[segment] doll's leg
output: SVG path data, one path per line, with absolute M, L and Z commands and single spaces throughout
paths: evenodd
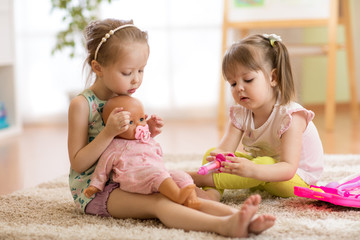
M 194 186 L 194 182 L 190 175 L 183 171 L 179 170 L 169 170 L 169 172 L 172 178 L 179 188 L 183 188 L 188 186 L 190 185 Z M 184 205 L 191 208 L 198 209 L 200 206 L 201 202 L 200 202 L 194 189 L 190 194 L 186 200 L 185 199 Z
M 160 185 L 158 189 L 159 192 L 173 201 L 180 204 L 184 204 L 187 199 L 188 199 L 192 192 L 194 192 L 195 186 L 194 184 L 186 186 L 187 187 L 179 188 L 179 187 L 172 178 L 166 178 Z
M 115 189 L 110 195 L 107 204 L 109 213 L 114 217 L 119 218 L 138 218 L 142 219 L 153 218 L 157 218 L 166 226 L 180 229 L 198 231 L 214 232 L 227 237 L 246 237 L 248 234 L 248 229 L 252 230 L 256 226 L 263 231 L 267 228 L 271 227 L 269 221 L 265 222 L 258 218 L 252 220 L 258 208 L 260 195 L 255 195 L 250 197 L 244 203 L 241 209 L 230 215 L 226 216 L 215 216 L 177 204 L 160 194 L 143 195 L 125 192 L 119 189 Z M 201 206 L 206 208 L 207 204 Z

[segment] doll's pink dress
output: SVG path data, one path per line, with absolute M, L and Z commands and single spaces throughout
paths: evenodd
M 92 176 L 90 185 L 94 186 L 102 191 L 109 178 L 110 173 L 112 172 L 112 181 L 120 183 L 120 189 L 130 192 L 146 194 L 157 192 L 160 185 L 165 179 L 172 177 L 180 189 L 194 183 L 193 182 L 192 177 L 183 171 L 175 170 L 167 171 L 163 161 L 163 154 L 160 145 L 152 138 L 149 139 L 147 143 L 140 140 L 128 140 L 119 138 L 115 138 L 104 152 L 100 158 L 94 173 Z

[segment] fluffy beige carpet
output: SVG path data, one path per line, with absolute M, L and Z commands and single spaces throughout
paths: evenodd
M 76 212 L 67 184 L 67 176 L 40 185 L 35 188 L 23 190 L 8 195 L 0 196 L 0 239 L 173 239 L 227 239 L 215 234 L 200 232 L 186 231 L 174 229 L 168 229 L 157 220 L 139 220 L 129 219 L 123 220 L 84 215 Z M 250 236 L 250 239 L 349 239 L 359 239 L 360 231 L 360 209 L 337 206 L 328 203 L 302 198 L 281 199 L 273 197 L 263 192 L 259 192 L 263 199 L 259 213 L 273 213 L 277 218 L 275 226 L 258 236 Z M 338 180 L 360 171 L 360 155 L 327 155 L 325 160 L 326 166 L 320 184 Z M 168 169 L 196 170 L 200 163 L 201 155 L 189 155 L 185 156 L 166 156 L 165 159 Z M 224 203 L 234 206 L 240 207 L 244 199 L 251 194 L 248 190 L 238 190 L 236 191 L 226 191 L 224 197 Z

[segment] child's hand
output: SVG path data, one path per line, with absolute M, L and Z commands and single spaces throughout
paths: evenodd
M 215 160 L 216 159 L 216 155 L 220 153 L 221 152 L 215 151 L 211 152 L 210 151 L 210 155 L 206 157 L 206 160 L 207 162 L 211 162 Z
M 226 159 L 232 161 L 230 162 L 222 162 L 220 170 L 221 172 L 226 173 L 237 175 L 244 177 L 252 177 L 252 175 L 251 175 L 254 164 L 253 162 L 245 158 L 227 156 Z
M 220 153 L 221 153 L 226 156 L 227 155 L 231 153 L 229 152 L 225 152 L 219 149 L 215 149 L 215 151 L 210 152 L 210 155 L 206 157 L 206 159 L 209 163 L 210 162 L 215 160 L 217 155 Z
M 156 115 L 152 115 L 147 121 L 148 127 L 149 125 L 149 130 L 151 134 L 151 137 L 154 137 L 161 133 L 162 130 L 161 129 L 164 125 L 163 119 L 160 117 Z
M 123 108 L 115 108 L 110 114 L 107 120 L 105 128 L 114 136 L 118 135 L 128 130 L 129 126 L 130 118 L 130 112 L 126 111 L 123 111 Z

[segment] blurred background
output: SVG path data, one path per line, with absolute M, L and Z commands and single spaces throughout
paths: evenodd
M 145 70 L 144 84 L 135 95 L 145 103 L 148 110 L 158 112 L 166 118 L 176 117 L 189 118 L 216 118 L 220 72 L 223 7 L 223 0 L 150 0 L 113 0 L 110 4 L 106 0 L 97 11 L 99 18 L 133 19 L 136 25 L 148 32 L 151 52 L 148 64 Z M 75 58 L 69 58 L 69 51 L 50 53 L 55 45 L 55 35 L 67 25 L 62 20 L 63 12 L 57 9 L 51 10 L 51 0 L 37 0 L 36 6 L 32 0 L 14 0 L 15 65 L 18 97 L 21 119 L 25 123 L 56 121 L 65 121 L 70 95 L 84 89 L 86 74 L 83 74 L 84 51 L 82 45 L 77 45 Z M 293 57 L 293 66 L 299 94 L 299 101 L 303 104 L 323 104 L 325 100 L 326 74 L 326 58 L 322 56 L 313 57 Z M 265 32 L 274 32 L 280 34 L 285 43 L 302 42 L 327 42 L 327 28 L 308 28 L 306 29 L 269 29 Z M 349 101 L 345 51 L 339 51 L 336 92 L 336 99 L 339 103 Z M 356 63 L 360 62 L 360 14 L 360 5 L 358 1 L 351 0 Z M 357 68 L 357 82 L 360 89 L 360 72 Z M 343 30 L 340 26 L 338 36 L 343 39 Z

